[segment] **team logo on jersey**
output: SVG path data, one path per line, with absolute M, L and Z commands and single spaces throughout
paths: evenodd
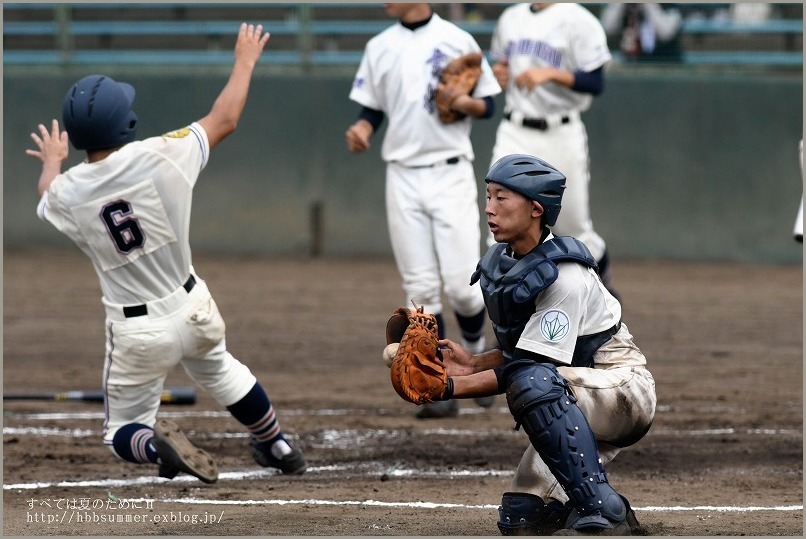
M 561 50 L 552 46 L 550 43 L 538 40 L 524 39 L 519 39 L 521 40 L 508 42 L 505 48 L 505 57 L 510 58 L 513 56 L 528 56 L 542 60 L 553 67 L 558 68 L 562 65 L 563 54 Z
M 171 138 L 182 138 L 187 137 L 190 133 L 190 129 L 187 127 L 167 133 L 163 136 Z
M 540 331 L 544 338 L 550 342 L 559 342 L 565 339 L 569 332 L 570 326 L 570 322 L 568 316 L 563 311 L 554 309 L 544 313 L 540 321 Z
M 430 71 L 431 79 L 426 88 L 426 92 L 424 98 L 424 106 L 429 114 L 433 113 L 436 109 L 435 100 L 436 91 L 441 77 L 442 71 L 449 60 L 447 55 L 438 48 L 435 48 L 425 64 L 430 66 Z

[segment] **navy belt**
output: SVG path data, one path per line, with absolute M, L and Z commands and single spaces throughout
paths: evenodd
M 147 304 L 139 304 L 141 305 L 129 306 L 123 306 L 123 315 L 128 318 L 143 316 L 148 314 Z M 187 281 L 181 286 L 189 293 L 194 288 L 196 281 L 194 276 L 190 275 Z
M 621 329 L 621 319 L 619 322 L 610 328 L 599 333 L 577 337 L 576 344 L 573 353 L 571 367 L 586 367 L 593 368 L 594 365 L 593 356 L 598 349 L 615 335 Z
M 544 118 L 532 118 L 524 117 L 520 123 L 525 127 L 545 131 L 549 128 L 548 121 Z M 560 124 L 568 124 L 571 120 L 569 116 L 563 116 L 560 120 Z M 512 116 L 510 112 L 506 112 L 503 117 L 509 121 L 513 121 L 511 117 Z
M 432 168 L 436 166 L 444 164 L 451 165 L 458 164 L 461 158 L 459 156 L 455 156 L 443 161 L 439 161 L 435 163 L 427 165 L 412 166 L 407 168 L 419 169 L 424 168 Z

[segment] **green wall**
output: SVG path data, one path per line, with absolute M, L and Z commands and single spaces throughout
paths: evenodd
M 605 91 L 585 115 L 591 151 L 593 217 L 596 228 L 604 236 L 614 257 L 802 263 L 802 248 L 792 240 L 791 232 L 803 188 L 796 149 L 803 125 L 803 86 L 801 77 L 769 74 L 697 75 L 664 72 L 616 73 L 609 74 Z M 237 132 L 217 148 L 195 191 L 191 241 L 196 251 L 278 254 L 316 252 L 333 255 L 390 254 L 383 203 L 384 167 L 379 156 L 381 139 L 377 136 L 369 152 L 357 156 L 347 153 L 343 134 L 359 110 L 348 98 L 351 75 L 302 76 L 257 72 L 246 109 Z M 87 73 L 5 73 L 4 78 L 3 152 L 4 244 L 6 248 L 71 245 L 58 233 L 35 217 L 38 162 L 24 154 L 36 124 L 60 117 L 62 96 L 73 81 Z M 139 138 L 161 134 L 204 116 L 227 78 L 224 72 L 204 74 L 109 73 L 137 87 L 136 109 L 141 121 Z M 495 119 L 475 122 L 473 135 L 480 192 L 479 205 L 483 209 L 483 183 L 503 102 L 500 98 Z M 84 157 L 72 151 L 69 165 Z

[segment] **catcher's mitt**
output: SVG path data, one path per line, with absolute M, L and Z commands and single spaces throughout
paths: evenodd
M 387 345 L 399 341 L 400 345 L 392 361 L 390 369 L 392 384 L 399 396 L 407 401 L 417 404 L 431 403 L 444 395 L 448 384 L 448 377 L 444 366 L 438 355 L 438 324 L 433 314 L 424 313 L 422 306 L 415 310 L 400 308 L 392 315 L 387 323 L 386 333 Z
M 444 123 L 449 124 L 464 119 L 466 115 L 451 109 L 454 100 L 461 95 L 471 95 L 482 72 L 481 68 L 482 58 L 480 53 L 476 52 L 464 55 L 455 59 L 446 65 L 441 74 L 441 81 L 436 90 L 435 99 L 439 119 Z

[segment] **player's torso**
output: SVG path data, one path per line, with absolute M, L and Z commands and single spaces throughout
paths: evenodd
M 384 109 L 391 119 L 405 118 L 413 113 L 421 117 L 424 111 L 428 116 L 436 109 L 432 97 L 437 86 L 442 69 L 453 59 L 472 50 L 468 45 L 467 40 L 450 24 L 436 18 L 428 24 L 413 31 L 397 25 L 377 37 L 377 41 L 371 44 L 369 50 L 373 76 L 371 81 L 383 101 Z
M 515 87 L 512 81 L 521 73 L 535 67 L 560 69 L 572 72 L 585 68 L 593 56 L 580 57 L 579 52 L 581 48 L 577 42 L 580 10 L 585 9 L 575 5 L 556 4 L 535 13 L 529 10 L 529 4 L 518 4 L 503 15 L 498 24 L 493 44 L 493 54 L 497 60 L 504 58 L 509 61 L 510 83 L 506 90 L 506 109 L 519 111 L 528 117 L 543 117 L 547 115 L 564 113 L 572 110 L 583 111 L 589 108 L 592 99 L 590 95 L 576 92 L 560 84 L 548 83 L 538 86 L 531 90 Z M 603 34 L 588 36 L 592 40 L 598 40 L 606 47 L 606 41 Z
M 139 142 L 130 143 L 100 162 L 79 165 L 67 171 L 54 191 L 65 216 L 59 226 L 91 259 L 100 277 L 104 296 L 111 301 L 125 304 L 136 303 L 165 296 L 187 279 L 191 260 L 188 235 L 194 175 L 189 179 L 180 172 L 185 165 L 192 170 L 193 164 L 177 161 L 181 154 L 160 151 L 169 143 L 163 136 Z
M 459 155 L 472 159 L 472 150 L 469 139 L 470 120 L 445 125 L 438 120 L 434 96 L 443 69 L 452 59 L 479 49 L 471 37 L 435 14 L 428 24 L 413 31 L 398 24 L 375 37 L 368 46 L 366 53 L 372 75 L 364 82 L 371 85 L 379 106 L 388 116 L 389 124 L 383 146 L 384 160 L 398 162 L 411 166 L 420 166 Z
M 517 346 L 554 359 L 561 363 L 570 364 L 578 339 L 609 330 L 621 321 L 621 305 L 605 288 L 593 269 L 574 262 L 562 262 L 557 265 L 559 272 L 557 280 L 549 287 L 537 296 L 535 312 L 530 319 L 521 335 Z

